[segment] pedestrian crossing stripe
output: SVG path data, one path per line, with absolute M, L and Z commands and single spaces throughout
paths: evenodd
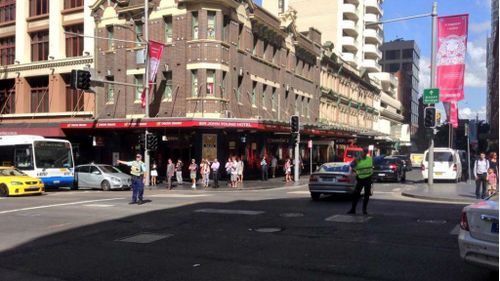
M 101 207 L 99 208 L 112 207 L 116 205 L 102 204 L 86 204 L 88 205 L 84 205 L 82 206 L 91 207 Z
M 265 213 L 264 211 L 244 210 L 221 209 L 212 209 L 209 208 L 205 209 L 198 209 L 193 212 L 199 213 L 203 213 L 220 214 L 226 214 L 245 215 L 259 215 Z
M 150 197 L 165 198 L 185 198 L 202 197 L 212 196 L 214 195 L 204 194 L 156 194 L 154 195 L 150 195 Z
M 291 191 L 286 193 L 290 194 L 308 194 L 311 192 L 307 191 Z
M 345 215 L 336 214 L 338 215 L 333 215 L 325 219 L 325 221 L 335 222 L 350 223 L 364 223 L 369 221 L 372 217 L 368 216 Z

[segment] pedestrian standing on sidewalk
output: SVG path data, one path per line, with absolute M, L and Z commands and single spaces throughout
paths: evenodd
M 204 167 L 203 168 L 203 172 L 204 176 L 203 177 L 203 182 L 204 188 L 208 188 L 209 184 L 209 180 L 211 167 L 210 163 L 208 159 L 205 159 Z
M 353 196 L 351 209 L 348 212 L 348 214 L 356 214 L 356 206 L 358 202 L 360 195 L 362 189 L 364 189 L 363 210 L 363 214 L 367 216 L 367 207 L 370 195 L 371 195 L 372 180 L 373 170 L 373 160 L 368 154 L 369 151 L 368 148 L 364 148 L 361 157 L 352 161 L 350 165 L 353 169 L 356 175 L 356 179 L 357 181 Z
M 277 157 L 275 156 L 274 155 L 271 161 L 271 167 L 272 173 L 272 177 L 275 178 L 277 166 Z
M 171 159 L 169 157 L 168 161 L 166 174 L 167 180 L 167 189 L 171 190 L 172 188 L 172 179 L 174 175 L 175 171 L 175 167 Z
M 179 159 L 178 159 L 175 167 L 176 179 L 178 183 L 178 185 L 182 185 L 183 183 L 182 171 L 183 165 L 182 161 Z
M 116 161 L 120 164 L 123 164 L 131 167 L 130 172 L 132 176 L 132 201 L 128 204 L 137 204 L 141 205 L 144 201 L 143 200 L 144 186 L 147 174 L 146 170 L 146 166 L 144 162 L 142 162 L 142 155 L 137 153 L 135 161 L 122 161 L 120 160 Z
M 211 166 L 212 173 L 213 179 L 213 186 L 214 188 L 218 188 L 219 186 L 219 173 L 220 163 L 219 163 L 217 158 L 215 158 L 214 161 Z
M 268 164 L 266 160 L 266 156 L 264 155 L 260 163 L 261 167 L 261 180 L 263 181 L 267 181 L 268 179 Z
M 488 177 L 487 175 L 488 185 L 488 196 L 490 196 L 497 192 L 497 175 L 491 167 L 488 171 Z
M 190 177 L 192 181 L 192 188 L 195 189 L 196 189 L 196 183 L 197 171 L 198 167 L 195 161 L 195 159 L 192 159 L 191 162 L 190 166 L 188 168 L 190 172 Z
M 288 158 L 285 163 L 284 166 L 285 180 L 286 182 L 290 182 L 291 180 L 291 170 L 292 166 L 291 164 L 291 160 Z
M 476 188 L 475 192 L 476 196 L 476 199 L 484 199 L 484 198 L 486 194 L 487 176 L 487 172 L 490 167 L 489 162 L 485 157 L 485 153 L 481 151 L 479 158 L 474 162 L 474 166 L 473 170 L 475 178 Z
M 156 160 L 155 162 L 154 160 L 151 169 L 151 182 L 150 186 L 156 186 L 157 184 L 157 176 L 158 176 Z
M 232 165 L 232 161 L 229 157 L 225 165 L 225 169 L 227 178 L 227 185 L 230 186 L 231 186 L 231 175 Z
M 497 153 L 495 152 L 491 152 L 489 156 L 489 160 L 490 168 L 493 169 L 493 170 L 498 177 L 498 166 Z
M 234 156 L 233 158 L 231 168 L 231 187 L 233 188 L 237 188 L 238 178 L 238 169 L 239 165 Z

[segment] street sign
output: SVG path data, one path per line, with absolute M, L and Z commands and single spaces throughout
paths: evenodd
M 435 104 L 439 102 L 439 89 L 437 88 L 431 88 L 429 89 L 424 89 L 423 98 L 423 103 L 426 104 Z

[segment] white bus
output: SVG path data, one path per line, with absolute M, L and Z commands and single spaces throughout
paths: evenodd
M 71 143 L 66 140 L 45 138 L 41 136 L 29 135 L 11 135 L 7 136 L 0 136 L 0 166 L 14 166 L 30 176 L 36 177 L 41 179 L 46 187 L 74 187 L 74 161 Z

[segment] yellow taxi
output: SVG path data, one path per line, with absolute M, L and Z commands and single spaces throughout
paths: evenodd
M 42 194 L 44 191 L 44 184 L 40 179 L 31 177 L 25 174 L 19 170 L 14 167 L 10 167 L 0 166 L 0 197 L 13 196 L 33 194 Z

